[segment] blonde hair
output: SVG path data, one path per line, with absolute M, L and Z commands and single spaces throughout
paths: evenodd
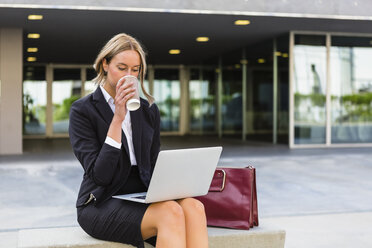
M 93 67 L 97 73 L 97 75 L 93 80 L 96 84 L 103 85 L 106 79 L 106 74 L 103 67 L 103 62 L 105 58 L 108 64 L 113 57 L 122 52 L 128 50 L 132 50 L 137 51 L 140 56 L 141 63 L 140 68 L 140 77 L 141 87 L 143 92 L 150 104 L 150 105 L 154 102 L 154 98 L 147 92 L 144 86 L 144 81 L 147 67 L 145 57 L 145 53 L 140 44 L 136 39 L 131 36 L 124 33 L 120 33 L 111 38 L 102 49 L 98 55 L 96 59 Z

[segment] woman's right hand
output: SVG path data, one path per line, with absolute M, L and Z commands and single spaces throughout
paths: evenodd
M 114 101 L 115 107 L 115 109 L 114 118 L 121 122 L 125 120 L 124 119 L 128 110 L 127 110 L 126 106 L 126 102 L 130 99 L 135 95 L 135 89 L 131 86 L 133 86 L 133 82 L 131 82 L 127 84 L 125 83 L 125 79 L 123 76 L 118 82 L 116 86 L 116 93 Z
M 125 84 L 125 79 L 121 78 L 118 82 L 116 86 L 116 92 L 114 101 L 115 107 L 115 112 L 107 135 L 111 138 L 115 140 L 116 142 L 120 143 L 122 138 L 122 122 L 124 121 L 127 111 L 126 107 L 126 103 L 129 99 L 133 97 L 135 89 L 131 88 L 132 84 L 133 83 Z

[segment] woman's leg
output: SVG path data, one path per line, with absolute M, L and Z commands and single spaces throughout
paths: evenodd
M 157 248 L 186 248 L 186 239 L 185 216 L 183 210 L 180 204 L 174 201 L 167 201 L 165 202 L 153 203 L 148 207 L 142 220 L 141 226 L 141 230 L 143 239 L 147 239 L 156 235 L 157 235 L 157 239 L 156 243 Z M 199 247 L 198 245 L 193 247 Z
M 182 207 L 185 218 L 186 230 L 186 248 L 192 248 L 196 247 L 201 248 L 208 248 L 208 236 L 206 218 L 204 206 L 201 202 L 193 198 L 188 198 L 176 201 L 180 204 L 181 208 Z
M 143 240 L 157 235 L 157 248 L 170 247 L 178 247 L 182 248 L 185 247 L 192 248 L 196 247 L 204 248 L 208 247 L 208 236 L 205 212 L 203 204 L 198 200 L 192 198 L 188 198 L 176 201 L 170 201 L 151 204 L 146 211 L 141 224 L 141 229 Z

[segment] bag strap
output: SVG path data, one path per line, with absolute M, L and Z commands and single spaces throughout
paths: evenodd
M 209 189 L 209 192 L 221 192 L 224 190 L 226 181 L 226 177 L 227 175 L 224 169 L 216 169 L 213 177 L 211 185 Z

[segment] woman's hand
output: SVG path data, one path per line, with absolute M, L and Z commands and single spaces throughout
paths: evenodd
M 126 103 L 129 99 L 133 97 L 135 93 L 134 94 L 135 89 L 133 88 L 132 87 L 133 83 L 131 83 L 125 84 L 125 79 L 121 78 L 118 82 L 116 86 L 116 93 L 114 101 L 115 107 L 115 112 L 107 135 L 111 138 L 115 140 L 116 142 L 121 143 L 122 129 L 122 122 L 123 122 L 127 112 Z
M 123 76 L 118 82 L 116 86 L 116 93 L 114 101 L 115 107 L 115 109 L 114 118 L 121 122 L 125 120 L 124 119 L 128 110 L 127 110 L 126 106 L 126 102 L 130 99 L 135 95 L 135 89 L 131 86 L 133 86 L 133 82 L 127 83 L 126 85 L 125 80 Z

